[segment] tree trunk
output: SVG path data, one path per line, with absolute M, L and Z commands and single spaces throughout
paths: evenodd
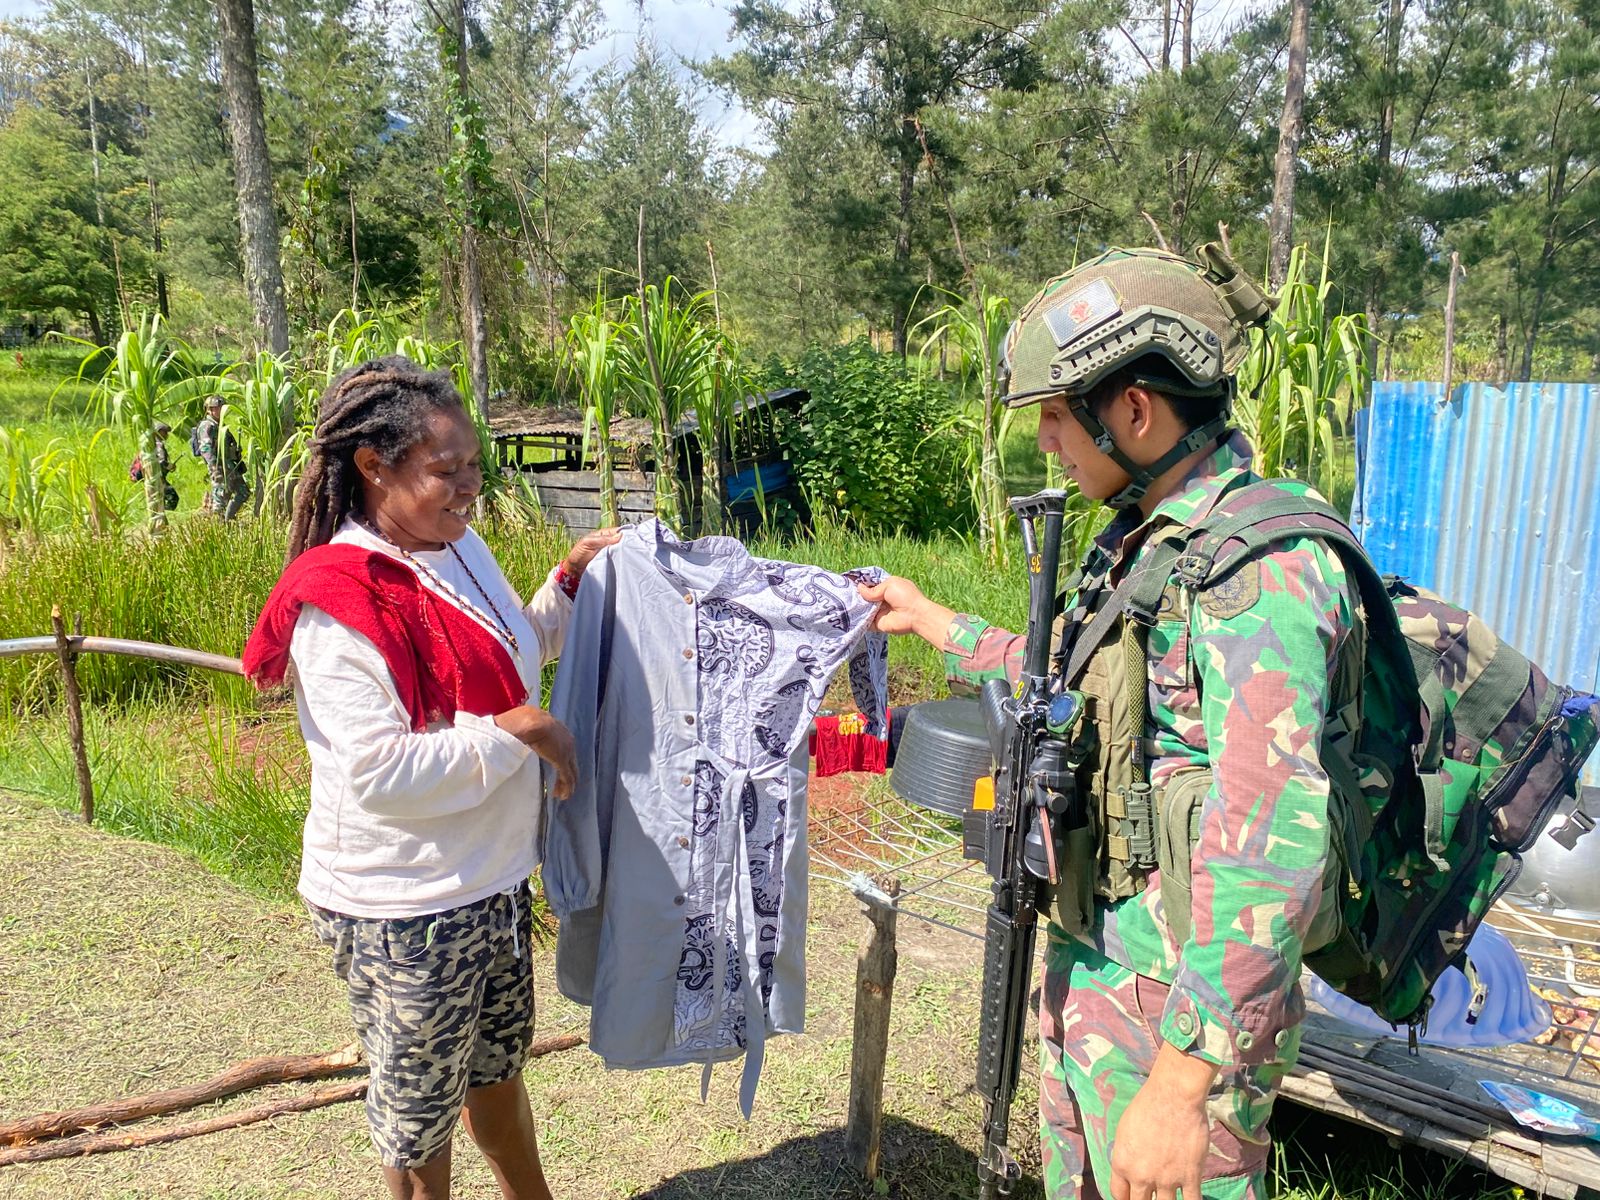
M 906 282 L 909 277 L 912 227 L 912 208 L 915 178 L 920 159 L 914 126 L 911 120 L 903 121 L 902 136 L 911 143 L 902 145 L 899 172 L 899 198 L 893 259 L 895 292 L 892 313 L 893 351 L 903 359 L 907 353 L 907 333 L 909 321 L 910 298 L 906 293 Z
M 1378 228 L 1389 228 L 1387 205 L 1390 166 L 1392 157 L 1393 133 L 1398 85 L 1398 69 L 1403 27 L 1404 0 L 1389 0 L 1388 6 L 1379 139 L 1375 155 L 1375 194 L 1378 201 Z M 1375 329 L 1385 276 L 1380 253 L 1369 284 L 1366 307 L 1369 328 Z M 1369 349 L 1369 369 L 1375 368 L 1377 348 L 1374 340 Z
M 164 256 L 162 229 L 162 214 L 156 181 L 153 176 L 147 176 L 152 238 L 152 251 L 155 264 L 155 276 L 158 312 L 164 320 L 170 318 L 167 277 L 163 266 Z M 272 245 L 276 247 L 276 233 L 274 232 Z
M 1273 201 L 1270 220 L 1269 284 L 1274 290 L 1281 286 L 1286 274 L 1292 247 L 1297 153 L 1303 125 L 1302 121 L 1309 22 L 1309 0 L 1293 0 L 1284 100 L 1279 127 L 1279 141 L 1275 158 Z
M 487 327 L 478 250 L 478 231 L 475 203 L 475 182 L 471 169 L 461 172 L 463 209 L 462 248 L 462 327 L 473 394 L 472 401 L 481 420 L 488 421 L 488 399 Z M 457 36 L 455 61 L 457 94 L 461 115 L 465 116 L 470 98 L 468 47 L 468 0 L 456 0 L 455 11 Z
M 1502 310 L 1497 318 L 1496 353 L 1496 385 L 1501 388 L 1505 387 L 1509 380 L 1508 318 Z
M 1534 293 L 1524 337 L 1520 365 L 1517 378 L 1522 381 L 1531 381 L 1535 346 L 1548 293 L 1548 283 L 1553 274 L 1557 249 L 1560 208 L 1565 198 L 1565 189 L 1570 156 L 1558 149 L 1557 158 L 1547 190 L 1547 212 L 1544 241 L 1534 276 Z M 1556 140 L 1559 130 L 1552 130 L 1552 143 Z
M 228 107 L 246 285 L 255 312 L 260 335 L 272 352 L 281 354 L 288 350 L 288 322 L 279 253 L 279 232 L 273 198 L 271 168 L 266 141 L 263 106 L 260 91 L 253 0 L 217 0 L 221 26 L 221 52 L 224 99 Z
M 1192 61 L 1193 31 L 1196 0 L 1180 0 L 1181 48 L 1181 69 L 1186 71 L 1190 66 Z

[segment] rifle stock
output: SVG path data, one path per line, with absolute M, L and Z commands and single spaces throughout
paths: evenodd
M 1049 490 L 1010 502 L 1020 521 L 1029 574 L 1029 615 L 1021 677 L 1014 691 L 995 679 L 982 686 L 980 697 L 996 766 L 994 807 L 985 824 L 981 858 L 992 879 L 992 899 L 986 914 L 984 966 L 976 1083 L 984 1104 L 983 1144 L 979 1160 L 980 1200 L 1008 1193 L 1022 1172 L 1008 1148 L 1009 1117 L 1019 1077 L 1023 1034 L 1028 1015 L 1042 882 L 1037 859 L 1029 868 L 1029 834 L 1054 844 L 1049 812 L 1060 811 L 1044 781 L 1055 781 L 1060 771 L 1041 772 L 1040 764 L 1060 760 L 1061 751 L 1040 744 L 1048 742 L 1049 666 L 1065 501 L 1063 491 Z

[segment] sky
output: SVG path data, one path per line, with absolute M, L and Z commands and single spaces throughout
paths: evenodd
M 731 0 L 644 0 L 601 0 L 607 25 L 613 31 L 594 52 L 595 66 L 610 58 L 625 62 L 631 55 L 642 21 L 670 56 L 692 62 L 729 50 Z M 715 93 L 704 96 L 702 114 L 720 144 L 759 151 L 766 148 L 755 118 L 738 105 Z M 1217 39 L 1222 31 L 1247 13 L 1264 6 L 1273 0 L 1197 0 L 1196 18 L 1197 40 L 1202 47 Z M 43 6 L 40 0 L 0 0 L 0 19 L 38 15 Z M 1135 61 L 1133 48 L 1123 45 L 1118 51 Z M 1148 31 L 1135 31 L 1144 41 L 1152 40 Z

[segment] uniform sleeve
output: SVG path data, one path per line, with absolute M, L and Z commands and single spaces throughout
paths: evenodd
M 370 640 L 308 604 L 298 618 L 290 646 L 306 737 L 322 739 L 357 803 L 372 814 L 391 817 L 432 817 L 467 811 L 480 805 L 521 767 L 532 750 L 487 718 L 459 712 L 452 726 L 415 733 L 383 656 Z
M 972 614 L 956 614 L 948 627 L 943 646 L 947 682 L 952 694 L 976 694 L 984 683 L 991 679 L 1000 679 L 1012 684 L 1020 677 L 1026 637 L 994 626 Z
M 1276 1058 L 1282 1035 L 1302 1018 L 1305 1003 L 1297 986 L 1305 939 L 1318 906 L 1328 847 L 1329 778 L 1319 757 L 1325 723 L 1333 707 L 1334 660 L 1351 629 L 1352 612 L 1343 570 L 1329 550 L 1303 539 L 1240 568 L 1259 573 L 1259 595 L 1247 609 L 1237 611 L 1255 584 L 1245 575 L 1226 601 L 1209 606 L 1201 597 L 1192 608 L 1193 660 L 1214 781 L 1202 807 L 1200 835 L 1192 856 L 1192 933 L 1184 945 L 1160 1029 L 1166 1042 L 1225 1068 Z

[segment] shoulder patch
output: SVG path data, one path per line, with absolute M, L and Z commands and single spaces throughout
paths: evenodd
M 1239 616 L 1253 607 L 1261 596 L 1260 561 L 1251 560 L 1245 562 L 1213 586 L 1198 593 L 1199 606 L 1212 618 L 1224 620 Z

